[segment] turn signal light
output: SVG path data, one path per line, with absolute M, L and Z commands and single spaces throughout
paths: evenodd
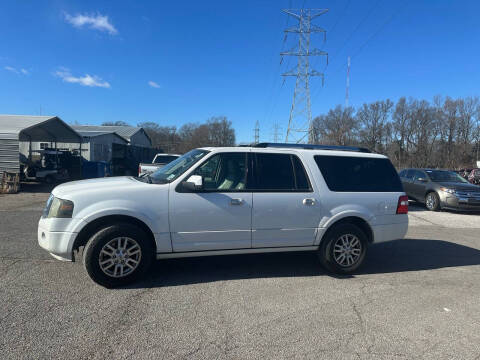
M 398 202 L 396 214 L 408 214 L 408 196 L 404 195 L 402 196 L 400 196 Z

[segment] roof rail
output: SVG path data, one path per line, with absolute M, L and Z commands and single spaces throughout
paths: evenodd
M 346 151 L 369 153 L 371 152 L 369 149 L 360 147 L 349 146 L 327 145 L 302 144 L 277 143 L 269 143 L 265 142 L 263 143 L 259 143 L 252 146 L 258 148 L 289 148 L 296 149 L 319 150 L 325 150 Z

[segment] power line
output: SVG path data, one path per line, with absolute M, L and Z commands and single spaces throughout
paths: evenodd
M 333 58 L 337 58 L 336 57 L 350 40 L 353 36 L 368 18 L 373 12 L 373 11 L 377 6 L 380 2 L 382 0 L 377 0 L 367 13 L 357 25 L 347 38 L 343 43 L 341 47 L 337 50 L 333 56 Z
M 400 6 L 399 6 L 398 10 L 393 12 L 391 16 L 368 38 L 367 39 L 357 50 L 351 57 L 350 55 L 350 59 L 353 59 L 358 56 L 368 43 L 376 37 L 401 11 L 405 2 L 404 0 Z M 347 65 L 347 62 L 345 62 L 335 70 L 335 73 L 340 70 Z
M 351 0 L 348 0 L 345 6 L 339 14 L 339 15 L 336 20 L 336 21 L 333 26 L 329 31 L 330 35 L 334 31 L 340 22 L 343 17 L 346 13 L 351 3 Z M 318 64 L 318 59 L 315 59 L 314 62 L 313 67 L 316 67 Z M 321 89 L 322 85 L 321 87 L 320 85 L 315 88 L 314 92 L 316 93 L 319 91 L 317 90 L 320 86 Z M 326 65 L 325 65 L 324 69 L 322 71 L 324 73 L 327 67 Z M 324 43 L 320 49 L 322 51 L 325 44 L 325 43 Z
M 272 85 L 270 93 L 269 99 L 267 103 L 266 111 L 264 121 L 267 122 L 271 116 L 276 106 L 278 100 L 278 96 L 283 86 L 283 81 L 280 86 L 279 91 L 276 91 L 278 81 L 279 77 L 275 75 L 273 79 Z M 285 46 L 287 39 L 287 34 L 285 33 L 282 43 L 281 48 L 281 52 L 285 51 Z M 279 62 L 278 72 L 280 72 L 283 60 L 283 56 Z M 287 28 L 289 21 L 289 17 L 287 17 L 285 24 L 285 28 Z M 292 0 L 289 0 L 288 5 L 290 9 L 292 5 Z M 275 55 L 273 55 L 272 58 L 273 59 Z
M 334 61 L 340 53 L 341 51 L 350 40 L 357 31 L 370 16 L 373 12 L 373 11 L 377 6 L 380 2 L 380 0 L 377 0 L 374 4 L 356 26 L 354 29 L 348 36 L 337 51 L 334 53 L 333 57 Z M 318 96 L 321 92 L 321 87 L 316 89 L 319 89 L 315 91 L 314 98 Z M 326 65 L 322 72 L 325 72 L 327 67 Z M 338 69 L 333 73 L 335 73 L 340 69 Z M 342 66 L 342 67 L 346 65 L 346 63 Z M 331 60 L 330 63 L 331 65 Z
M 393 12 L 391 16 L 366 40 L 357 50 L 353 55 L 348 57 L 351 60 L 355 58 L 359 55 L 369 42 L 373 40 L 400 12 L 405 9 L 404 5 L 406 2 L 406 0 L 402 1 L 397 10 Z M 329 72 L 329 75 L 332 75 L 336 74 L 346 66 L 348 65 L 348 58 L 345 63 L 343 63 L 332 72 Z M 321 92 L 322 88 L 319 89 L 321 90 L 315 93 L 314 97 L 318 96 Z

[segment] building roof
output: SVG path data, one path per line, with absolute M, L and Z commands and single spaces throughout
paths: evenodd
M 23 141 L 42 141 L 75 142 L 81 142 L 81 136 L 73 129 L 58 117 L 54 116 L 41 116 L 19 115 L 0 115 L 0 139 L 15 139 Z
M 94 137 L 109 134 L 111 134 L 111 132 L 99 131 L 86 131 L 76 130 L 78 134 L 79 134 L 83 137 Z
M 141 127 L 123 126 L 106 126 L 84 125 L 74 125 L 73 128 L 78 131 L 85 132 L 107 132 L 111 133 L 114 132 L 121 136 L 129 141 L 131 137 L 135 134 L 140 131 L 144 131 Z
M 81 131 L 77 130 L 76 132 L 82 136 L 83 137 L 91 138 L 105 135 L 113 135 L 117 137 L 123 141 L 123 142 L 127 143 L 128 141 L 124 138 L 119 135 L 115 132 L 101 131 Z

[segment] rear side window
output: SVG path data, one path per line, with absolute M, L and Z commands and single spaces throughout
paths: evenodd
M 295 155 L 283 154 L 254 153 L 254 177 L 252 187 L 252 191 L 311 191 L 311 187 L 301 161 Z
M 291 158 L 293 162 L 294 169 L 296 181 L 296 189 L 300 191 L 300 190 L 309 191 L 311 190 L 311 188 L 307 175 L 303 166 L 300 160 L 297 156 L 292 155 Z
M 330 190 L 338 192 L 402 192 L 403 188 L 398 175 L 390 160 L 383 158 L 369 158 L 355 157 L 333 156 L 314 156 L 315 160 Z

